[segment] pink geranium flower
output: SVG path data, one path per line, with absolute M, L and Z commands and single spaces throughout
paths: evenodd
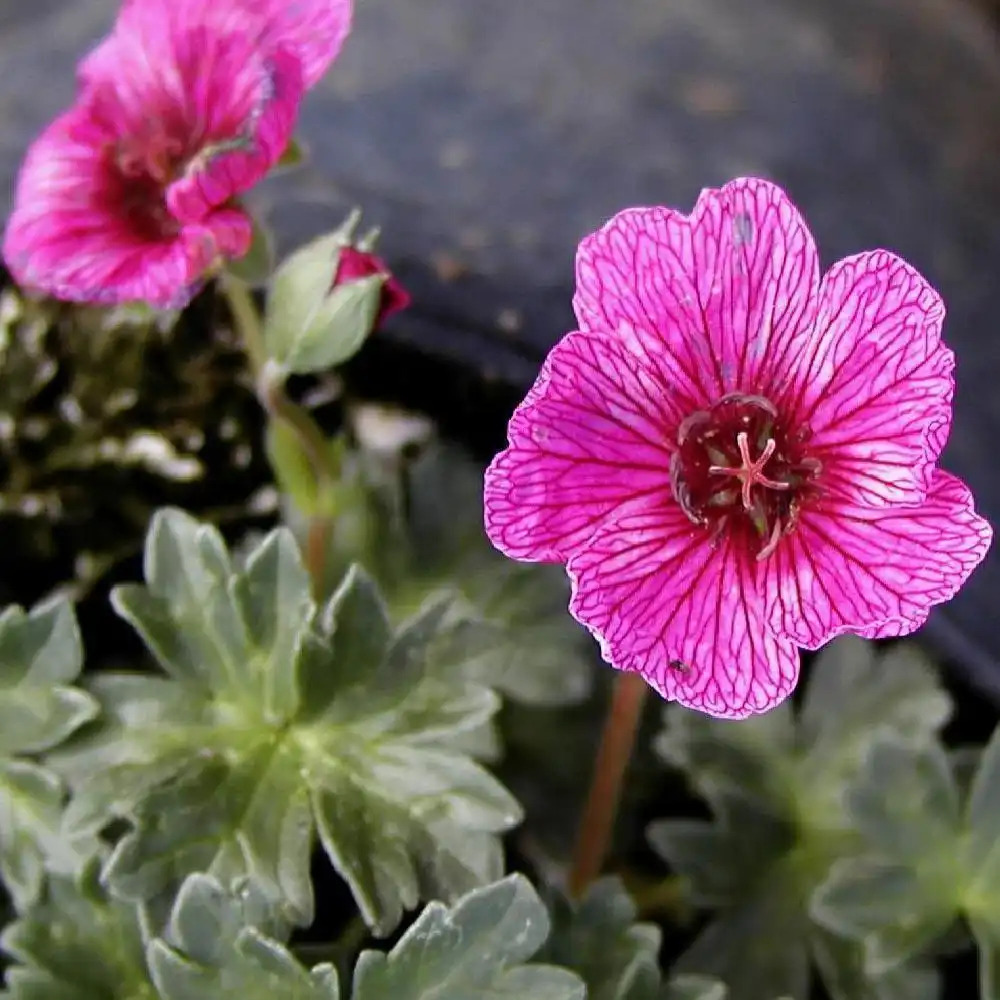
M 304 91 L 315 83 L 339 50 L 350 25 L 351 0 L 127 0 L 110 35 L 83 61 L 77 102 L 49 126 L 30 148 L 21 171 L 2 251 L 10 270 L 21 284 L 73 301 L 114 302 L 141 300 L 162 307 L 183 305 L 213 264 L 245 254 L 251 242 L 251 220 L 234 199 L 265 176 L 288 146 Z
M 954 357 L 939 339 L 945 310 L 937 293 L 910 265 L 885 250 L 842 259 L 820 280 L 816 247 L 799 213 L 779 188 L 761 180 L 741 179 L 702 194 L 690 217 L 663 207 L 623 211 L 579 247 L 575 308 L 580 328 L 559 341 L 509 425 L 509 443 L 485 475 L 486 526 L 493 543 L 516 560 L 566 561 L 573 588 L 571 612 L 594 633 L 612 666 L 641 673 L 662 696 L 720 717 L 741 717 L 773 707 L 788 695 L 797 681 L 800 647 L 815 648 L 843 632 L 883 638 L 910 633 L 925 620 L 931 606 L 951 598 L 983 558 L 993 535 L 963 482 L 935 466 L 950 429 Z

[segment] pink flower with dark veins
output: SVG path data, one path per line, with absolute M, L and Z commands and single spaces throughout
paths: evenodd
M 663 697 L 716 716 L 734 718 L 765 711 L 786 698 L 797 682 L 800 647 L 814 649 L 845 631 L 871 638 L 905 635 L 922 625 L 931 607 L 953 597 L 991 545 L 991 526 L 975 513 L 969 488 L 936 465 L 950 429 L 954 358 L 941 340 L 944 305 L 935 290 L 908 263 L 881 249 L 843 259 L 820 278 L 817 251 L 806 223 L 781 189 L 762 180 L 740 179 L 701 195 L 690 217 L 667 208 L 637 208 L 620 213 L 578 248 L 575 308 L 579 326 L 552 349 L 536 382 L 510 420 L 509 447 L 496 457 L 485 476 L 486 529 L 495 546 L 517 560 L 566 562 L 572 585 L 571 613 L 597 637 L 606 660 L 619 669 L 639 672 Z
M 19 176 L 13 211 L 4 236 L 3 256 L 19 283 L 67 300 L 110 303 L 140 300 L 161 308 L 184 305 L 213 264 L 243 255 L 251 245 L 251 220 L 235 199 L 268 174 L 288 145 L 302 98 L 336 55 L 351 25 L 351 0 L 127 0 L 110 35 L 81 63 L 77 101 L 45 130 L 29 150 Z

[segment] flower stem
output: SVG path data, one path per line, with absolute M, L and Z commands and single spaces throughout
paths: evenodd
M 332 539 L 333 529 L 333 519 L 328 515 L 324 516 L 314 515 L 309 520 L 304 550 L 305 564 L 313 584 L 313 594 L 319 600 L 323 595 L 323 586 L 326 562 L 326 555 Z
M 647 690 L 646 682 L 639 674 L 621 671 L 615 678 L 611 702 L 605 722 L 587 800 L 580 821 L 567 884 L 570 898 L 579 899 L 600 872 L 608 851 L 620 800 L 623 781 L 635 742 Z
M 335 485 L 339 477 L 339 466 L 325 434 L 307 410 L 294 402 L 285 391 L 284 374 L 268 357 L 261 322 L 248 285 L 234 276 L 224 274 L 220 283 L 230 309 L 233 321 L 242 339 L 254 378 L 258 399 L 271 420 L 282 423 L 294 433 L 311 467 L 321 493 Z M 333 516 L 326 512 L 309 515 L 304 556 L 316 596 L 320 598 L 324 577 L 326 553 L 333 533 Z
M 236 327 L 242 339 L 255 379 L 258 378 L 268 359 L 260 319 L 248 285 L 234 276 L 226 274 L 219 280 Z

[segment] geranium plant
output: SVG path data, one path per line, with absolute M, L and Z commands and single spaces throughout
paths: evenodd
M 508 427 L 508 443 L 485 472 L 458 442 L 442 441 L 428 417 L 356 397 L 342 368 L 410 299 L 356 213 L 274 264 L 269 232 L 253 217 L 248 192 L 270 172 L 301 163 L 306 148 L 292 137 L 299 105 L 337 56 L 352 21 L 349 0 L 126 0 L 108 37 L 80 62 L 76 98 L 27 151 L 3 243 L 12 283 L 0 301 L 0 391 L 16 428 L 45 398 L 48 333 L 115 330 L 116 342 L 174 337 L 200 306 L 206 342 L 223 332 L 240 360 L 227 377 L 255 403 L 260 433 L 245 447 L 270 470 L 245 506 L 257 521 L 200 516 L 163 500 L 140 514 L 142 565 L 78 558 L 76 580 L 53 580 L 44 601 L 0 614 L 0 874 L 4 890 L 4 995 L 16 1000 L 222 1000 L 226 997 L 379 1000 L 783 1000 L 930 1000 L 943 990 L 939 958 L 979 951 L 982 998 L 1000 1000 L 996 831 L 1000 830 L 1000 742 L 952 751 L 941 740 L 954 703 L 929 657 L 911 642 L 875 647 L 919 629 L 934 606 L 952 597 L 985 556 L 993 535 L 966 485 L 938 465 L 950 429 L 954 359 L 942 339 L 943 300 L 914 268 L 885 250 L 857 254 L 821 275 L 812 235 L 786 193 L 769 181 L 745 177 L 703 193 L 691 214 L 670 208 L 627 209 L 582 242 L 577 255 L 576 329 L 558 341 Z M 89 461 L 121 460 L 177 479 L 222 476 L 147 427 L 107 445 L 96 417 L 78 405 L 77 435 L 48 458 L 58 468 L 81 440 Z M 111 400 L 131 414 L 136 390 L 118 365 L 109 365 Z M 665 704 L 659 734 L 642 727 L 648 688 Z M 800 688 L 800 651 L 824 647 Z M 35 480 L 13 476 L 22 507 Z M 594 768 L 589 762 L 604 708 L 608 712 Z M 563 817 L 581 808 L 573 844 Z

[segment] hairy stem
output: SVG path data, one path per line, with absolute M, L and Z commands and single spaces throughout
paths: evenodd
M 635 742 L 648 685 L 640 675 L 629 672 L 619 672 L 615 678 L 611 702 L 607 714 L 587 799 L 580 821 L 567 884 L 569 895 L 575 899 L 580 898 L 600 872 L 608 852 L 621 795 L 622 785 Z
M 339 466 L 325 435 L 308 410 L 295 403 L 286 393 L 284 374 L 268 357 L 260 318 L 249 287 L 246 283 L 230 275 L 223 275 L 220 284 L 230 309 L 233 321 L 242 339 L 254 378 L 258 399 L 271 420 L 282 423 L 294 433 L 311 467 L 321 493 L 336 484 L 339 477 Z M 324 576 L 326 555 L 333 532 L 333 518 L 329 513 L 313 513 L 309 518 L 303 554 L 316 596 L 320 597 Z

